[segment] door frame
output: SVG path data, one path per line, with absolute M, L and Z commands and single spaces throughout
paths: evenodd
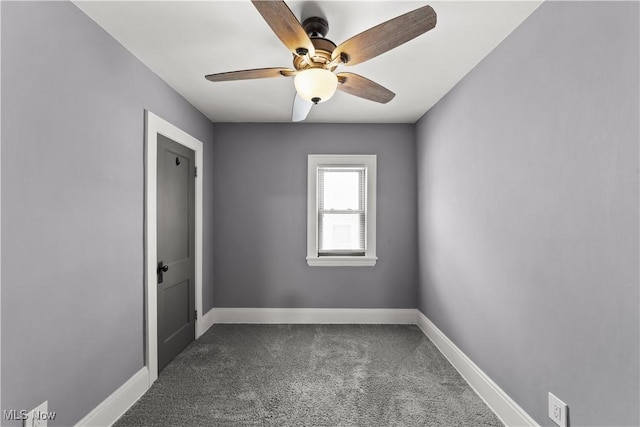
M 145 266 L 144 280 L 145 284 L 145 364 L 149 371 L 149 387 L 153 384 L 158 376 L 157 311 L 157 163 L 157 135 L 160 134 L 194 151 L 197 170 L 197 178 L 195 184 L 195 304 L 198 315 L 195 321 L 196 339 L 201 335 L 199 325 L 202 320 L 202 260 L 203 202 L 203 143 L 170 123 L 149 111 L 145 110 L 145 234 L 144 242 Z

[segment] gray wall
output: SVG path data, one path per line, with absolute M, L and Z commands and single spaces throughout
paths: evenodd
M 143 366 L 143 167 L 144 109 L 150 110 L 203 141 L 206 160 L 211 161 L 212 124 L 73 5 L 67 2 L 1 2 L 2 16 L 2 268 L 2 409 L 30 409 L 48 398 L 50 410 L 59 413 L 53 425 L 73 425 Z M 210 238 L 205 236 L 205 258 L 211 258 Z M 208 268 L 204 275 L 205 289 L 210 284 L 211 272 Z M 206 305 L 211 306 L 211 291 L 206 290 Z M 211 201 L 208 195 L 204 205 L 210 209 Z M 205 221 L 205 231 L 211 231 L 211 225 Z
M 545 3 L 416 125 L 224 124 L 216 127 L 168 87 L 70 3 L 0 2 L 2 71 L 1 248 L 1 311 L 2 409 L 29 409 L 46 399 L 59 418 L 51 425 L 72 425 L 143 366 L 143 109 L 149 109 L 205 142 L 205 146 L 204 259 L 204 299 L 205 311 L 212 307 L 374 307 L 419 308 L 540 423 L 552 424 L 546 416 L 546 393 L 551 390 L 570 405 L 572 425 L 638 425 L 639 302 L 638 298 L 638 113 L 638 3 Z M 312 153 L 378 153 L 378 264 L 371 268 L 313 268 L 306 265 L 306 155 Z
M 396 308 L 415 308 L 417 270 L 415 143 L 414 145 L 414 125 L 272 124 L 216 124 L 214 150 L 214 304 L 220 307 Z M 306 203 L 308 154 L 378 154 L 377 201 L 377 265 L 373 267 L 309 267 L 306 262 Z
M 546 2 L 417 124 L 420 269 L 419 308 L 540 424 L 552 425 L 547 415 L 547 392 L 552 392 L 569 404 L 571 425 L 639 425 L 639 401 L 638 168 L 639 114 L 639 4 L 635 2 Z

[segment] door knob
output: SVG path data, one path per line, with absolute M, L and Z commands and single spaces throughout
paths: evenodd
M 169 266 L 164 264 L 161 260 L 158 264 L 157 272 L 158 278 L 158 282 L 156 283 L 160 284 L 163 283 L 163 273 L 168 271 L 169 267 Z

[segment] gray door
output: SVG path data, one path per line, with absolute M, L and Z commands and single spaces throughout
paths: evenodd
M 157 304 L 158 316 L 158 371 L 162 369 L 191 342 L 195 339 L 195 174 L 195 152 L 163 136 L 158 133 L 157 186 L 157 249 L 158 271 Z

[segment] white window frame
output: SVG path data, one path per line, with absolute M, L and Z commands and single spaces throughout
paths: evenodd
M 374 266 L 377 260 L 376 251 L 376 193 L 377 155 L 323 155 L 313 154 L 308 156 L 308 180 L 307 203 L 307 255 L 306 259 L 309 266 Z M 320 166 L 324 167 L 339 166 L 366 166 L 366 229 L 365 233 L 366 249 L 364 255 L 352 256 L 318 256 L 318 222 L 317 171 Z

